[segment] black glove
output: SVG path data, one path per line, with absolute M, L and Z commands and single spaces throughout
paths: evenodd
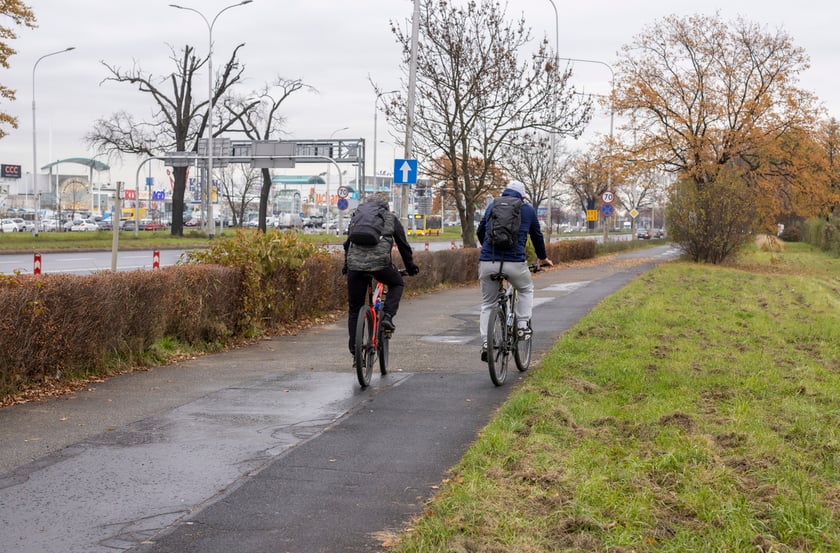
M 346 275 L 348 272 L 348 268 L 346 264 L 344 264 L 342 268 L 341 273 L 342 275 Z
M 417 275 L 420 271 L 420 267 L 416 265 L 412 263 L 413 264 L 407 264 L 406 266 L 406 270 L 409 276 L 413 276 Z

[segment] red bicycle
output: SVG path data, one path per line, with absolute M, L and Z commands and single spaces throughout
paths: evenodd
M 367 303 L 359 312 L 356 330 L 354 364 L 358 380 L 362 388 L 369 386 L 373 370 L 374 363 L 378 360 L 381 375 L 387 375 L 389 355 L 389 342 L 392 332 L 381 328 L 380 323 L 387 290 L 383 284 L 372 278 L 367 293 Z M 404 269 L 400 274 L 408 275 Z

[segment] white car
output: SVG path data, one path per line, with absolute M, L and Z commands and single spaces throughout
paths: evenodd
M 93 221 L 84 220 L 74 223 L 70 230 L 73 231 L 96 231 L 100 230 L 99 225 Z
M 40 221 L 40 231 L 47 232 L 55 231 L 59 229 L 58 221 L 54 219 L 45 219 Z
M 28 221 L 21 218 L 11 218 L 18 226 L 21 231 L 27 231 L 31 232 L 35 228 L 34 222 Z
M 4 232 L 22 232 L 23 228 L 18 227 L 18 225 L 11 219 L 7 219 L 3 218 L 5 219 L 0 220 L 0 231 Z

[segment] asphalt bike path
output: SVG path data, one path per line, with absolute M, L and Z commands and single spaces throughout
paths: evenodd
M 381 377 L 375 369 L 371 387 L 361 391 L 350 363 L 344 318 L 291 336 L 269 338 L 251 346 L 106 380 L 69 396 L 0 409 L 0 551 L 41 553 L 170 552 L 235 553 L 258 552 L 309 553 L 381 551 L 422 508 L 521 378 L 514 368 L 505 386 L 496 388 L 479 356 L 479 292 L 477 284 L 403 299 L 391 345 L 391 374 Z M 676 249 L 665 245 L 543 271 L 534 275 L 535 286 L 533 366 L 560 335 L 603 299 L 660 262 L 677 257 Z

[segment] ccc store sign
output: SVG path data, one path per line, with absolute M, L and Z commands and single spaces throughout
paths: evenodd
M 2 164 L 0 167 L 0 175 L 4 178 L 21 178 L 21 165 L 14 165 Z

